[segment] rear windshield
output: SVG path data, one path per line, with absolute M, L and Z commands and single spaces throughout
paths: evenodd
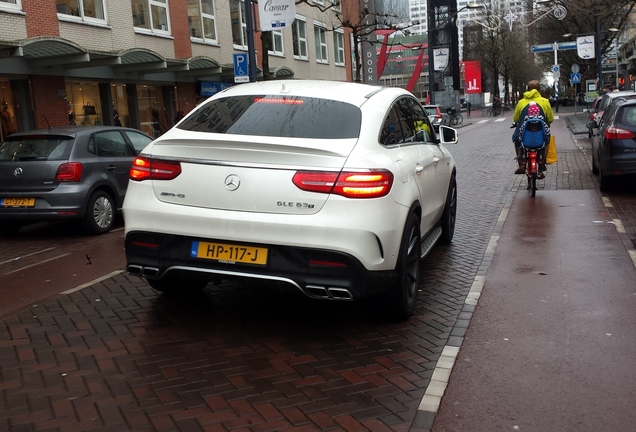
M 296 97 L 273 95 L 250 95 L 230 97 L 213 100 L 196 109 L 194 113 L 176 127 L 180 129 L 203 132 L 277 137 L 334 139 L 357 138 L 360 132 L 361 112 L 356 106 L 347 103 L 316 98 Z
M 5 161 L 55 160 L 59 160 L 68 159 L 68 154 L 74 138 L 68 137 L 59 137 L 47 136 L 45 137 L 11 137 L 0 145 L 0 162 Z
M 630 105 L 624 106 L 619 111 L 619 116 L 618 123 L 623 125 L 628 126 L 632 129 L 636 129 L 636 105 Z

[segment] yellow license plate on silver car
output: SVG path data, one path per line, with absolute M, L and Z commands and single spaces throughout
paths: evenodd
M 268 256 L 268 248 L 243 245 L 209 242 L 193 241 L 191 249 L 191 257 L 215 260 L 221 262 L 233 264 L 238 263 L 257 265 L 266 265 Z
M 35 203 L 35 198 L 2 198 L 0 201 L 0 205 L 4 207 L 34 207 Z

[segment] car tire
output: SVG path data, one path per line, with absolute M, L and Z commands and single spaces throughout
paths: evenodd
M 612 184 L 612 179 L 608 176 L 603 173 L 602 167 L 599 167 L 599 188 L 601 192 L 609 192 L 611 188 Z
M 452 175 L 449 187 L 443 214 L 440 222 L 440 226 L 442 229 L 442 234 L 439 241 L 443 244 L 450 244 L 453 238 L 455 229 L 457 205 L 457 190 L 456 177 Z
M 115 222 L 116 213 L 114 200 L 111 195 L 104 191 L 96 191 L 91 196 L 88 203 L 84 220 L 84 228 L 91 234 L 97 235 L 108 232 L 113 226 Z
M 5 236 L 12 236 L 16 235 L 21 228 L 22 228 L 23 224 L 19 222 L 12 222 L 6 221 L 4 222 L 0 222 L 0 235 Z
M 155 290 L 171 296 L 176 295 L 183 295 L 187 296 L 199 293 L 207 286 L 210 281 L 208 279 L 192 277 L 178 273 L 165 274 L 161 279 L 145 279 L 149 286 Z
M 599 169 L 597 165 L 596 164 L 595 159 L 596 158 L 592 157 L 592 171 L 593 175 L 599 175 Z
M 411 213 L 407 220 L 403 234 L 398 258 L 396 268 L 397 276 L 397 280 L 393 288 L 389 293 L 388 303 L 389 308 L 388 312 L 392 318 L 403 320 L 411 316 L 415 308 L 419 288 L 421 249 L 420 222 L 418 217 L 415 213 Z

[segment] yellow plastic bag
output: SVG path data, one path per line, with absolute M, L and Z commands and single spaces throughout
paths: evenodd
M 555 138 L 553 134 L 552 136 L 551 134 L 549 143 L 547 147 L 546 158 L 546 164 L 553 164 L 557 162 L 558 161 L 557 156 L 557 151 L 556 147 Z

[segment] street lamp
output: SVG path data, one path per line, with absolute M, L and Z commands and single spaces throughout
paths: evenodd
M 438 11 L 439 7 L 434 7 L 431 0 L 428 0 L 427 6 L 428 24 L 428 63 L 429 99 L 431 104 L 435 104 L 435 96 L 434 92 L 435 78 L 434 56 L 435 40 L 438 39 L 434 36 L 438 30 L 449 30 L 448 43 L 439 46 L 448 46 L 448 50 L 452 52 L 452 38 L 450 34 L 451 31 L 457 32 L 453 19 L 457 17 L 457 14 L 465 9 L 473 9 L 485 7 L 484 3 L 471 2 L 451 14 L 449 9 L 452 2 L 449 1 L 448 6 L 445 6 L 447 16 L 445 22 L 438 26 L 436 26 L 438 15 Z M 449 55 L 451 62 L 457 62 L 457 59 Z M 458 67 L 451 63 L 451 68 Z

